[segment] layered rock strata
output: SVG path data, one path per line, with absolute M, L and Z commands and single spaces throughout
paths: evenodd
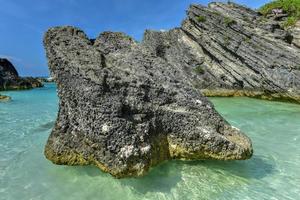
M 150 31 L 146 31 L 143 41 L 143 45 L 147 46 L 155 53 L 166 60 L 173 66 L 180 66 L 186 70 L 194 80 L 193 83 L 198 88 L 207 96 L 247 96 L 273 100 L 300 102 L 300 50 L 296 44 L 298 39 L 295 35 L 297 27 L 294 28 L 292 34 L 290 30 L 286 30 L 280 26 L 281 22 L 277 20 L 265 18 L 255 11 L 233 3 L 226 4 L 222 3 L 212 3 L 207 7 L 196 5 L 191 5 L 187 12 L 188 17 L 183 22 L 181 27 L 166 32 Z

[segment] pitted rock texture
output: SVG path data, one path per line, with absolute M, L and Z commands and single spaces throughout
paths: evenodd
M 286 30 L 280 26 L 281 22 L 276 19 L 269 19 L 262 16 L 257 12 L 239 5 L 232 3 L 211 3 L 208 7 L 197 5 L 191 5 L 187 12 L 187 17 L 183 22 L 181 28 L 174 29 L 166 32 L 150 31 L 146 31 L 142 44 L 148 47 L 155 54 L 166 60 L 170 64 L 177 67 L 181 66 L 190 76 L 194 80 L 193 84 L 203 92 L 207 96 L 248 96 L 273 100 L 279 100 L 296 102 L 300 103 L 300 50 L 298 45 L 297 26 L 291 30 Z
M 3 90 L 9 90 L 28 89 L 37 87 L 41 87 L 43 86 L 41 82 L 34 78 L 28 77 L 24 78 L 19 76 L 17 71 L 10 61 L 4 58 L 0 58 L 0 91 Z
M 90 40 L 81 30 L 73 27 L 58 27 L 47 30 L 44 40 L 50 71 L 58 87 L 59 105 L 59 112 L 55 126 L 50 135 L 45 148 L 45 155 L 48 159 L 57 164 L 78 165 L 94 165 L 118 178 L 144 175 L 150 167 L 169 159 L 215 159 L 222 160 L 245 159 L 250 158 L 253 152 L 250 139 L 223 119 L 216 111 L 211 103 L 194 87 L 194 80 L 191 76 L 189 68 L 185 69 L 180 63 L 187 61 L 192 63 L 202 59 L 201 49 L 197 43 L 189 38 L 182 30 L 176 29 L 166 34 L 170 39 L 170 43 L 166 41 L 157 41 L 155 48 L 151 45 L 136 42 L 131 38 L 121 33 L 105 32 L 94 40 Z M 168 59 L 172 51 L 179 51 L 183 56 L 186 51 L 190 54 L 185 57 Z M 183 48 L 179 42 L 195 45 L 195 49 Z M 189 58 L 195 54 L 199 56 L 193 62 Z

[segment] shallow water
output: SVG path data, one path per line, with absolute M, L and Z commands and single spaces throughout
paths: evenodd
M 2 93 L 12 97 L 13 101 L 6 103 L 0 103 L 0 200 L 63 200 L 76 199 L 80 200 L 139 199 L 210 199 L 274 199 L 283 200 L 300 199 L 300 105 L 264 101 L 246 98 L 211 98 L 217 108 L 228 121 L 245 132 L 252 138 L 254 149 L 254 155 L 251 160 L 226 162 L 218 161 L 195 161 L 191 162 L 175 161 L 166 162 L 151 170 L 147 176 L 141 178 L 121 179 L 115 179 L 108 174 L 103 173 L 95 167 L 81 167 L 59 166 L 53 164 L 43 157 L 43 148 L 56 118 L 58 100 L 56 96 L 54 84 L 46 84 L 45 88 L 23 91 Z

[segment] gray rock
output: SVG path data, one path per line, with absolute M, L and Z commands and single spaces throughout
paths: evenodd
M 193 85 L 200 89 L 207 96 L 247 96 L 261 98 L 296 102 L 300 103 L 300 50 L 297 46 L 297 37 L 288 31 L 281 28 L 280 22 L 265 18 L 255 11 L 233 3 L 226 4 L 222 3 L 212 3 L 207 7 L 192 4 L 187 12 L 188 17 L 183 22 L 181 28 L 177 28 L 166 32 L 146 31 L 143 42 L 154 54 L 158 52 L 160 57 L 164 59 L 173 66 L 181 67 L 188 73 L 193 80 Z
M 60 102 L 57 120 L 45 147 L 45 155 L 48 159 L 57 164 L 78 165 L 94 165 L 118 178 L 144 175 L 150 168 L 165 160 L 172 159 L 183 159 L 187 160 L 202 159 L 215 159 L 222 160 L 245 159 L 250 158 L 253 152 L 250 139 L 237 129 L 233 127 L 218 114 L 211 103 L 196 88 L 194 82 L 202 77 L 191 72 L 191 66 L 206 63 L 207 56 L 197 42 L 180 29 L 175 29 L 165 33 L 146 31 L 144 42 L 139 43 L 122 33 L 104 32 L 95 40 L 91 40 L 79 29 L 72 27 L 58 27 L 49 29 L 46 34 L 44 40 L 51 75 L 57 84 Z
M 8 62 L 10 61 L 4 58 L 0 58 L 0 70 L 1 78 L 10 79 L 15 79 L 19 77 L 18 73 L 15 68 L 11 63 L 12 62 Z
M 196 5 L 191 6 L 188 12 L 188 18 L 182 23 L 182 30 L 191 38 L 203 49 L 206 62 L 204 63 L 206 71 L 199 79 L 206 79 L 205 84 L 198 84 L 199 88 L 208 96 L 213 95 L 227 96 L 234 95 L 251 96 L 270 99 L 284 100 L 300 102 L 300 49 L 290 44 L 291 42 L 291 37 L 288 31 L 282 29 L 278 23 L 260 16 L 256 12 L 233 3 L 226 4 L 222 3 L 211 3 L 208 8 Z M 207 21 L 201 22 L 197 21 L 197 16 L 204 16 Z M 269 29 L 263 26 L 272 24 L 273 28 Z M 210 74 L 208 78 L 206 74 Z
M 41 87 L 43 86 L 41 82 L 34 78 L 30 77 L 19 77 L 17 70 L 15 68 L 10 61 L 4 58 L 0 58 L 0 91 L 3 90 L 14 90 L 25 89 L 29 89 L 37 87 Z

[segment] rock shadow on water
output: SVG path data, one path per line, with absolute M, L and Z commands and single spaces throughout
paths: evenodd
M 50 130 L 54 127 L 55 121 L 50 121 L 48 122 L 43 124 L 36 128 L 35 131 L 45 131 Z
M 201 167 L 205 167 L 217 173 L 221 171 L 249 180 L 254 179 L 261 179 L 270 175 L 276 172 L 276 167 L 274 162 L 268 158 L 263 156 L 253 156 L 253 158 L 249 160 L 241 161 L 215 161 L 211 160 L 191 161 L 183 161 L 177 160 L 165 162 L 154 168 L 149 172 L 149 174 L 143 177 L 126 179 L 120 179 L 121 184 L 125 185 L 132 188 L 136 192 L 141 194 L 145 194 L 148 192 L 153 192 L 170 193 L 172 188 L 176 187 L 179 182 L 183 181 L 182 173 L 188 173 L 187 169 L 192 167 L 199 166 L 199 176 L 201 176 Z
M 133 189 L 137 193 L 141 194 L 145 194 L 148 192 L 159 192 L 166 193 L 170 192 L 173 187 L 182 180 L 182 174 L 181 176 L 182 168 L 185 165 L 180 161 L 173 160 L 175 161 L 164 162 L 153 168 L 146 175 L 141 177 L 129 178 L 118 179 L 112 176 L 107 173 L 103 172 L 95 166 L 75 166 L 71 167 L 69 166 L 64 169 L 66 170 L 70 170 L 74 172 L 80 176 L 88 176 L 94 178 L 104 178 L 104 179 L 108 178 L 124 186 Z
M 131 178 L 117 179 L 93 166 L 82 166 L 72 167 L 72 171 L 75 169 L 77 175 L 82 175 L 92 177 L 100 177 L 112 179 L 126 187 L 131 188 L 135 193 L 144 195 L 149 192 L 171 193 L 172 188 L 176 187 L 183 179 L 183 173 L 187 175 L 189 173 L 188 169 L 195 171 L 195 167 L 199 166 L 199 174 L 197 175 L 193 174 L 193 176 L 200 176 L 204 167 L 208 169 L 213 173 L 223 173 L 220 177 L 221 179 L 224 174 L 226 176 L 231 175 L 243 178 L 247 180 L 256 179 L 261 179 L 270 175 L 276 172 L 276 165 L 274 161 L 268 157 L 259 155 L 255 155 L 250 160 L 240 161 L 213 161 L 215 160 L 187 161 L 173 160 L 164 162 L 157 166 L 151 169 L 149 173 L 143 177 Z
M 276 172 L 276 166 L 275 162 L 271 159 L 267 157 L 259 155 L 254 155 L 251 159 L 247 160 L 237 161 L 220 161 L 214 160 L 192 161 L 184 161 L 185 164 L 192 165 L 200 165 L 205 166 L 210 169 L 216 170 L 220 170 L 231 173 L 232 174 L 236 176 L 248 179 L 261 179 L 272 174 Z
M 182 182 L 182 170 L 183 164 L 179 161 L 174 160 L 172 161 L 166 161 L 151 169 L 149 173 L 146 175 L 142 177 L 124 179 L 120 179 L 120 183 L 123 185 L 131 188 L 136 192 L 140 194 L 145 194 L 149 192 L 154 192 L 169 193 L 173 187 L 174 188 L 181 180 Z

